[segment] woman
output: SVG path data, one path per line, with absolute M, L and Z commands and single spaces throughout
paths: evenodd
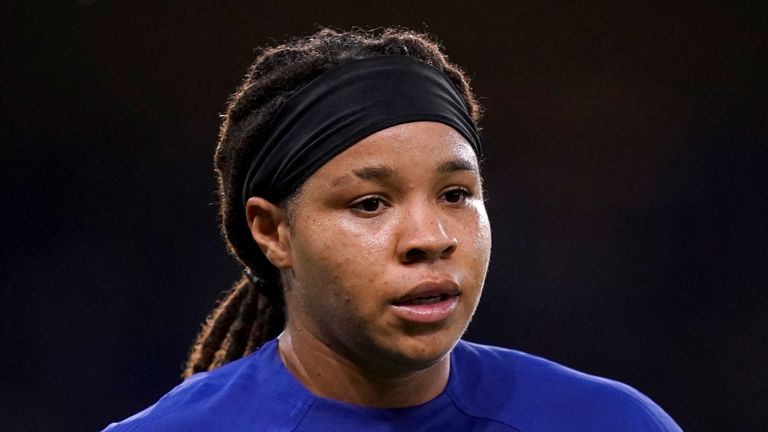
M 660 408 L 640 393 L 622 384 L 589 376 L 520 352 L 468 343 L 460 340 L 478 304 L 489 260 L 491 238 L 478 162 L 482 150 L 476 127 L 480 110 L 465 75 L 424 35 L 390 28 L 379 33 L 322 31 L 315 35 L 262 51 L 227 108 L 215 157 L 223 232 L 233 255 L 244 265 L 246 275 L 217 307 L 195 343 L 184 374 L 187 380 L 146 410 L 107 429 L 111 431 L 229 430 L 316 430 L 653 431 L 680 430 Z

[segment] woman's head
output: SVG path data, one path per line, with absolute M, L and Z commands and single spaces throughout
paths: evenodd
M 490 229 L 483 202 L 482 185 L 476 154 L 465 138 L 452 128 L 440 122 L 422 121 L 400 124 L 384 129 L 361 140 L 326 163 L 306 181 L 290 206 L 291 218 L 286 217 L 286 210 L 256 196 L 249 199 L 247 209 L 254 239 L 262 247 L 270 261 L 282 271 L 288 317 L 287 330 L 291 338 L 309 346 L 330 347 L 345 358 L 376 373 L 395 373 L 425 368 L 444 356 L 463 333 L 477 305 L 486 273 L 490 249 Z
M 260 245 L 255 242 L 242 200 L 244 183 L 252 160 L 259 148 L 269 137 L 269 128 L 274 116 L 290 97 L 312 80 L 337 65 L 357 59 L 387 55 L 409 56 L 438 69 L 452 82 L 465 102 L 469 116 L 476 122 L 479 117 L 479 107 L 469 87 L 465 75 L 455 66 L 449 63 L 436 44 L 423 35 L 389 28 L 376 34 L 362 31 L 344 32 L 323 30 L 314 35 L 263 51 L 250 68 L 242 85 L 230 100 L 223 122 L 215 158 L 215 168 L 219 183 L 220 211 L 222 230 L 230 250 L 259 281 L 252 283 L 240 282 L 221 303 L 201 333 L 191 355 L 186 374 L 211 368 L 243 355 L 280 331 L 283 323 L 282 292 L 277 269 L 265 256 Z M 294 193 L 275 204 L 282 209 L 296 197 Z
M 220 212 L 223 232 L 233 253 L 257 275 L 263 275 L 266 269 L 262 254 L 251 238 L 245 221 L 244 209 L 240 201 L 244 180 L 258 142 L 265 142 L 268 127 L 275 114 L 288 98 L 304 85 L 332 67 L 351 60 L 384 55 L 403 55 L 412 57 L 436 67 L 449 77 L 460 90 L 467 102 L 471 116 L 476 122 L 479 117 L 479 107 L 469 87 L 466 77 L 456 66 L 450 64 L 437 45 L 425 36 L 413 32 L 390 29 L 377 34 L 359 31 L 351 32 L 341 32 L 325 29 L 314 35 L 266 50 L 253 63 L 240 87 L 231 99 L 224 116 L 214 163 L 219 184 Z

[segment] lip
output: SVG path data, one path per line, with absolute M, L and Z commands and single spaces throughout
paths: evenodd
M 438 323 L 449 318 L 458 305 L 458 299 L 461 293 L 457 283 L 449 279 L 435 281 L 426 281 L 417 285 L 401 296 L 391 301 L 392 310 L 397 316 L 406 321 L 418 323 Z

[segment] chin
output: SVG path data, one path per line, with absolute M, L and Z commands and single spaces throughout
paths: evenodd
M 398 341 L 388 350 L 394 365 L 402 372 L 426 369 L 436 364 L 448 355 L 460 338 L 462 333 L 450 332 L 447 329 L 437 333 L 413 335 L 403 335 L 401 340 Z

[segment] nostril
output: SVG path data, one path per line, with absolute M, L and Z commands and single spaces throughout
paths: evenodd
M 405 261 L 409 263 L 417 262 L 427 260 L 428 256 L 427 252 L 421 249 L 417 248 L 412 248 L 406 252 Z
M 456 244 L 452 244 L 444 248 L 432 250 L 421 248 L 412 248 L 407 251 L 405 255 L 405 262 L 410 263 L 426 261 L 441 258 L 447 258 L 455 252 L 456 248 Z
M 454 244 L 452 244 L 444 249 L 441 254 L 441 257 L 444 258 L 449 256 L 453 254 L 456 249 L 456 245 Z

